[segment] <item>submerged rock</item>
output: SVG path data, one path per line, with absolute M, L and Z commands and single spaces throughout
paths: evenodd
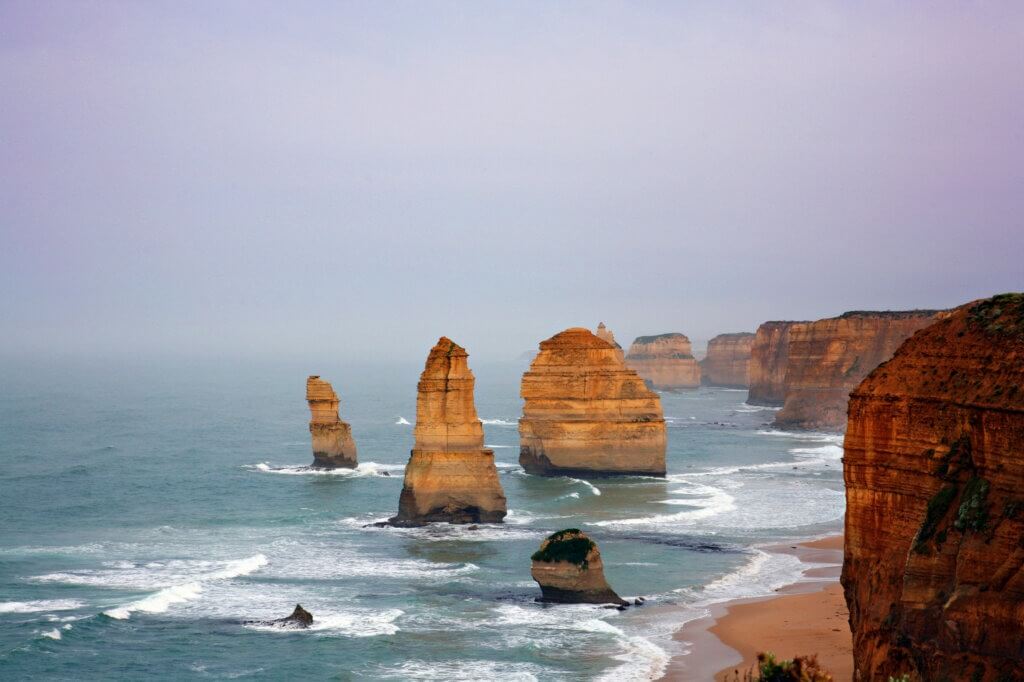
M 507 503 L 499 480 L 492 450 L 484 448 L 484 432 L 474 404 L 474 377 L 468 366 L 466 350 L 443 336 L 430 352 L 418 385 L 416 424 L 414 430 L 415 442 L 405 473 L 398 514 L 389 521 L 392 525 L 420 525 L 430 522 L 471 523 L 500 523 L 507 513 Z
M 680 333 L 667 333 L 657 335 L 636 337 L 625 357 L 626 366 L 635 371 L 654 388 L 668 390 L 699 388 L 702 380 L 701 366 L 692 353 L 692 346 L 688 337 Z
M 541 588 L 542 594 L 540 601 L 563 603 L 612 604 L 625 607 L 629 603 L 619 597 L 606 582 L 603 572 L 603 564 L 597 545 L 584 533 L 577 529 L 566 529 L 553 534 L 543 541 L 539 550 L 532 555 L 531 575 Z
M 974 680 L 990 682 L 1021 679 L 1024 656 L 1024 294 L 1008 294 L 963 307 L 908 339 L 890 361 L 874 370 L 851 394 L 843 464 L 847 503 L 842 581 L 850 614 L 857 680 L 884 680 L 908 674 L 912 680 Z
M 321 379 L 316 374 L 307 378 L 306 397 L 311 413 L 310 429 L 314 459 L 313 467 L 322 468 L 355 468 L 358 462 L 355 442 L 352 436 L 350 425 L 340 419 L 338 411 L 339 400 L 330 383 Z
M 278 626 L 283 628 L 300 629 L 304 629 L 310 627 L 313 622 L 313 618 L 312 614 L 305 610 L 300 604 L 297 604 L 291 615 L 280 619 L 265 621 L 246 621 L 246 624 L 272 626 Z
M 627 368 L 612 345 L 583 328 L 570 328 L 541 343 L 539 353 L 522 379 L 521 395 L 524 400 L 523 417 L 519 420 L 520 463 L 528 473 L 540 475 L 665 475 L 666 429 L 659 395 L 646 387 L 636 372 Z

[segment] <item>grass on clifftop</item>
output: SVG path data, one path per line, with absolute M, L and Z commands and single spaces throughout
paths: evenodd
M 583 568 L 587 567 L 587 556 L 596 545 L 593 541 L 586 537 L 580 537 L 581 530 L 577 529 L 565 529 L 549 536 L 540 550 L 531 555 L 531 560 L 548 563 L 560 561 L 566 561 Z
M 970 309 L 968 315 L 968 325 L 980 328 L 990 335 L 1008 335 L 1024 340 L 1024 293 L 1005 293 L 993 297 L 977 304 Z

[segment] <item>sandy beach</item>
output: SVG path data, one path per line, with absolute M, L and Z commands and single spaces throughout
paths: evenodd
M 726 680 L 753 667 L 759 651 L 771 651 L 783 660 L 799 655 L 817 654 L 822 665 L 830 671 L 837 682 L 852 681 L 852 645 L 846 606 L 838 580 L 842 554 L 842 536 L 834 536 L 813 542 L 769 548 L 773 551 L 793 554 L 808 564 L 833 564 L 808 569 L 803 580 L 778 590 L 778 596 L 733 601 L 712 607 L 710 616 L 687 624 L 675 637 L 692 653 L 674 659 L 665 678 L 671 680 Z

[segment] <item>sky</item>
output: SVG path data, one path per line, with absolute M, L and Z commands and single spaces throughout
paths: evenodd
M 851 309 L 941 308 L 1024 286 L 1024 4 L 1006 2 L 705 2 L 62 2 L 2 0 L 0 15 L 0 354 L 152 354 L 333 357 L 372 362 L 422 357 L 441 334 L 452 337 L 478 359 L 510 360 L 566 327 L 607 323 L 624 346 L 635 336 L 680 331 L 701 344 L 719 332 L 754 331 L 762 320 L 826 318 Z

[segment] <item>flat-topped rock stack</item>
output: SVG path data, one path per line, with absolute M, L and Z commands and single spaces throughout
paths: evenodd
M 898 347 L 917 331 L 933 323 L 947 312 L 933 310 L 914 310 L 910 311 L 851 311 L 838 317 L 792 326 L 789 331 L 789 344 L 785 383 L 785 404 L 775 417 L 776 427 L 840 431 L 845 428 L 849 393 L 873 370 L 891 357 Z
M 398 515 L 389 521 L 395 525 L 420 525 L 430 522 L 471 523 L 499 523 L 507 514 L 507 504 L 495 465 L 493 451 L 484 447 L 484 432 L 474 404 L 474 377 L 468 366 L 466 351 L 448 338 L 442 337 L 430 352 L 418 384 L 416 423 L 414 429 L 415 444 L 406 468 Z
M 613 346 L 583 328 L 570 328 L 540 343 L 540 351 L 523 377 L 521 387 L 524 409 L 519 425 L 520 441 L 520 463 L 528 473 L 543 475 L 665 475 L 666 429 L 659 395 L 647 388 L 636 372 L 627 368 Z
M 339 419 L 339 400 L 330 383 L 321 379 L 316 375 L 312 375 L 307 378 L 306 397 L 311 413 L 309 428 L 312 438 L 312 447 L 314 455 L 314 468 L 355 468 L 357 464 L 357 452 L 350 425 Z
M 768 321 L 758 327 L 751 349 L 751 359 L 749 369 L 749 388 L 747 402 L 752 405 L 781 406 L 785 401 L 785 382 L 789 356 L 790 329 L 811 323 L 806 321 Z
M 713 386 L 736 388 L 747 388 L 749 384 L 749 371 L 752 347 L 755 337 L 755 333 L 741 332 L 717 335 L 708 342 L 707 355 L 700 363 L 703 383 Z
M 908 674 L 912 680 L 976 680 L 987 682 L 1022 679 L 1024 660 L 1024 294 L 1005 294 L 961 308 L 906 340 L 891 360 L 873 371 L 851 394 L 844 460 L 847 504 L 845 522 L 845 556 L 842 577 L 852 628 L 856 680 L 885 681 Z
M 581 603 L 627 605 L 626 601 L 614 592 L 607 582 L 603 573 L 603 563 L 597 545 L 584 533 L 577 529 L 567 529 L 552 534 L 542 542 L 539 550 L 532 555 L 531 575 L 541 588 L 543 601 L 559 603 Z
M 688 337 L 680 333 L 667 333 L 657 335 L 636 337 L 625 357 L 626 366 L 635 371 L 655 388 L 666 390 L 689 389 L 700 387 L 702 379 L 700 365 L 693 355 L 691 342 Z

